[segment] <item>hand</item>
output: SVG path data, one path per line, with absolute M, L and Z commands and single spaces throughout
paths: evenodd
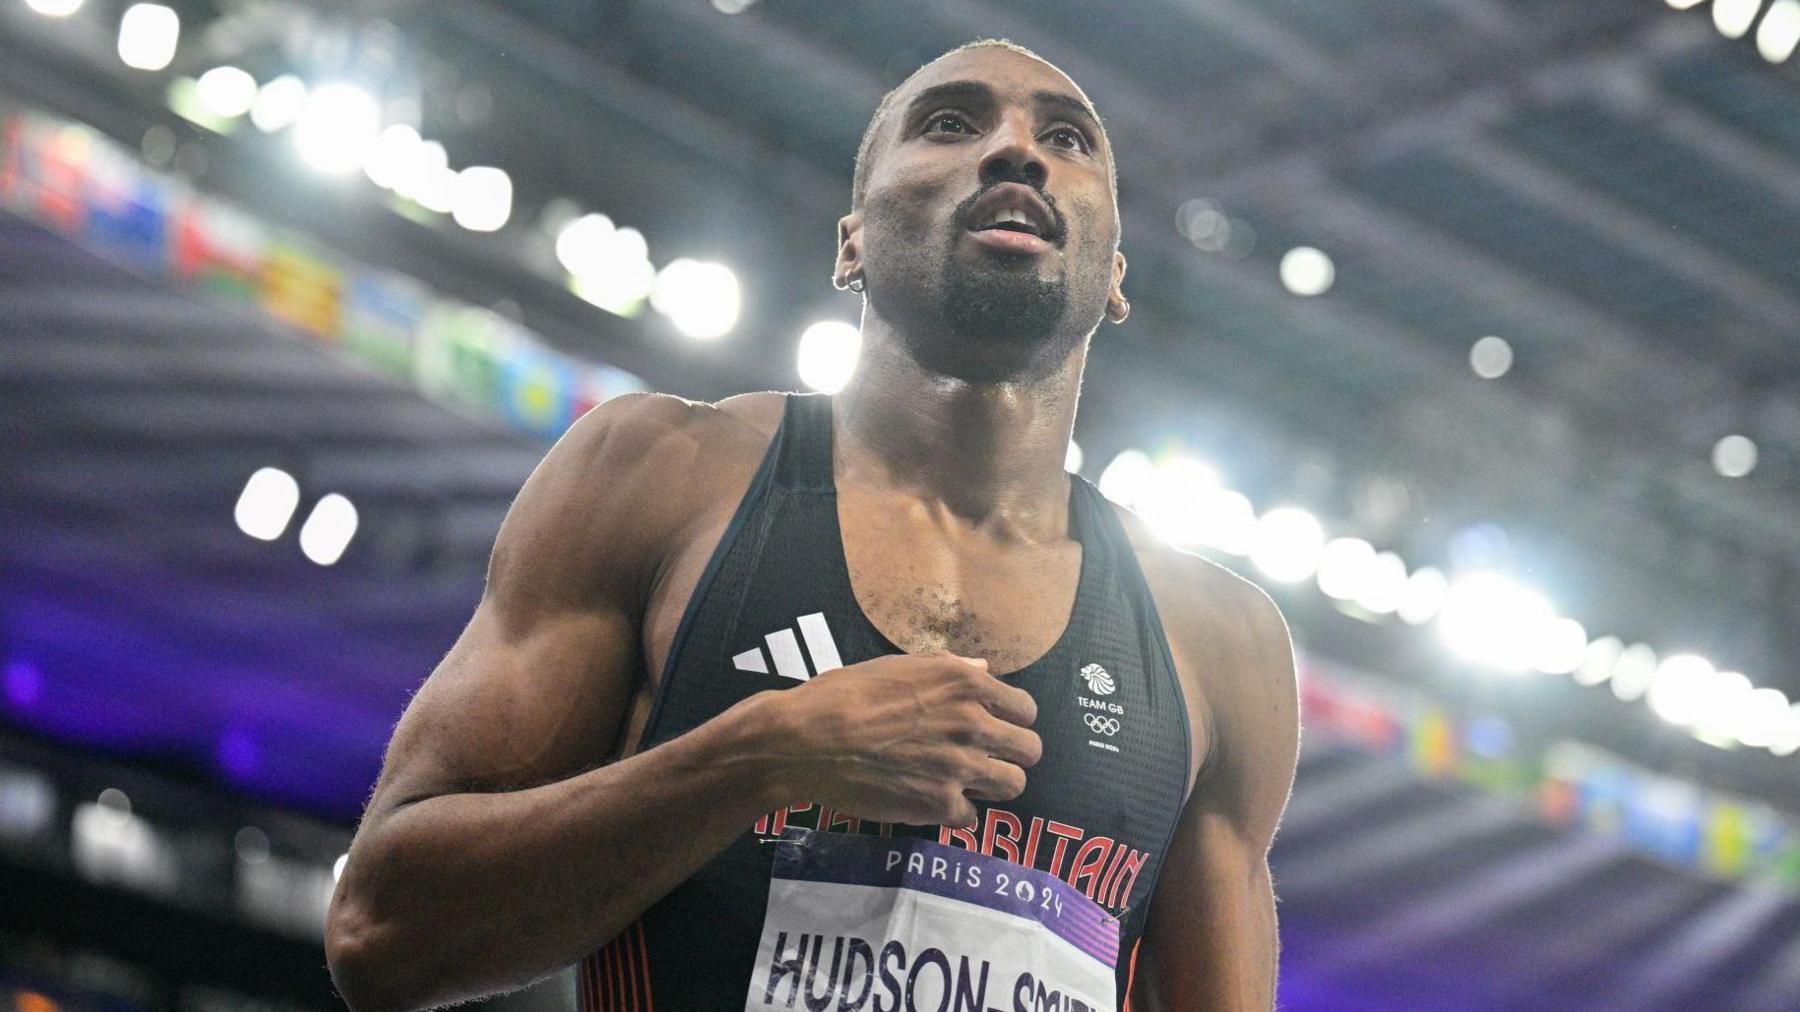
M 969 826 L 977 820 L 973 800 L 1000 801 L 1017 797 L 1025 789 L 1025 771 L 1042 757 L 1042 741 L 1030 728 L 1038 708 L 1030 694 L 989 674 L 986 661 L 937 652 L 929 655 L 889 655 L 825 673 L 796 688 L 775 694 L 789 738 L 783 748 L 792 777 L 783 777 L 798 802 L 817 802 L 870 821 Z

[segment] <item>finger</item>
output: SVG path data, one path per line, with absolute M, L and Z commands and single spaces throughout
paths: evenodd
M 1027 728 L 1002 721 L 991 721 L 983 730 L 983 743 L 988 754 L 994 757 L 1019 766 L 1029 768 L 1041 760 L 1043 747 L 1041 736 Z
M 970 798 L 987 801 L 1008 801 L 1017 797 L 1023 792 L 1026 781 L 1024 770 L 1012 763 L 992 758 L 984 758 L 977 765 L 974 773 L 967 782 L 963 793 Z
M 1007 684 L 997 679 L 990 679 L 983 689 L 983 701 L 994 715 L 1013 724 L 1023 727 L 1028 727 L 1035 722 L 1038 708 L 1035 699 L 1027 692 L 1019 687 Z

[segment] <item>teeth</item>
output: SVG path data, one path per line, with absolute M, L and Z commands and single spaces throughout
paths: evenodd
M 1014 209 L 1004 209 L 996 212 L 982 227 L 990 227 L 1001 224 L 1014 223 L 1036 228 L 1030 218 L 1021 211 Z

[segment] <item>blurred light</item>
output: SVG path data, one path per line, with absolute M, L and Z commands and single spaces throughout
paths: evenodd
M 1454 653 L 1472 662 L 1502 670 L 1523 672 L 1532 667 L 1540 630 L 1554 618 L 1550 603 L 1542 595 L 1498 573 L 1480 572 L 1460 577 L 1451 584 L 1437 619 L 1442 637 Z
M 1324 546 L 1318 558 L 1317 583 L 1322 593 L 1335 599 L 1352 600 L 1360 594 L 1375 565 L 1376 553 L 1372 545 L 1360 538 L 1342 537 L 1331 541 Z
M 1081 447 L 1075 440 L 1071 439 L 1066 450 L 1064 465 L 1065 471 L 1078 474 L 1084 461 L 1084 453 Z
M 308 90 L 303 80 L 292 74 L 284 74 L 263 85 L 260 89 L 250 111 L 251 122 L 260 130 L 271 134 L 285 128 L 297 120 L 306 107 Z
M 1539 630 L 1534 647 L 1533 665 L 1538 671 L 1549 674 L 1567 674 L 1577 671 L 1586 660 L 1588 644 L 1586 628 L 1576 619 L 1560 617 L 1547 623 Z
M 196 84 L 199 101 L 206 110 L 219 117 L 234 118 L 248 113 L 254 105 L 258 96 L 257 83 L 248 72 L 233 66 L 218 66 L 201 75 Z
M 510 217 L 513 195 L 513 187 L 509 176 L 503 169 L 489 166 L 471 166 L 458 171 L 452 194 L 453 220 L 466 229 L 479 232 L 492 232 L 501 229 Z
M 1504 339 L 1497 336 L 1489 335 L 1478 339 L 1471 347 L 1469 358 L 1471 367 L 1478 376 L 1485 379 L 1496 379 L 1505 375 L 1510 369 L 1513 363 L 1513 352 L 1509 343 Z
M 139 3 L 126 9 L 121 19 L 117 44 L 118 56 L 128 66 L 139 70 L 156 71 L 168 67 L 176 51 L 180 30 L 180 18 L 174 9 L 157 4 Z
M 1594 686 L 1610 679 L 1624 649 L 1624 644 L 1616 636 L 1603 636 L 1592 641 L 1588 644 L 1580 665 L 1572 673 L 1574 679 L 1579 685 Z
M 1484 714 L 1471 720 L 1465 732 L 1468 748 L 1477 755 L 1492 760 L 1504 758 L 1512 749 L 1514 738 L 1512 730 L 1504 719 L 1490 714 Z
M 358 521 L 357 511 L 351 502 L 341 495 L 334 493 L 325 496 L 317 503 L 302 527 L 299 536 L 301 549 L 310 560 L 322 566 L 332 565 L 339 559 L 356 532 Z
M 74 13 L 83 6 L 84 0 L 26 0 L 28 6 L 34 11 L 45 16 L 56 17 L 66 17 Z
M 1736 724 L 1736 736 L 1741 743 L 1750 747 L 1768 747 L 1784 736 L 1790 716 L 1789 701 L 1781 690 L 1773 688 L 1755 688 L 1743 698 Z
M 1204 533 L 1203 517 L 1199 506 L 1221 485 L 1216 473 L 1203 463 L 1184 455 L 1174 455 L 1163 460 L 1153 467 L 1137 497 L 1135 506 L 1146 523 L 1163 539 L 1173 545 L 1185 548 L 1201 544 Z
M 250 864 L 258 864 L 268 859 L 270 855 L 270 843 L 266 834 L 255 826 L 245 826 L 238 830 L 234 838 L 234 849 L 239 859 Z
M 1176 225 L 1178 232 L 1197 248 L 1209 252 L 1222 252 L 1230 240 L 1231 230 L 1229 219 L 1214 202 L 1201 198 L 1193 198 L 1183 203 L 1177 210 Z
M 1710 679 L 1706 688 L 1697 701 L 1697 708 L 1691 722 L 1694 735 L 1701 740 L 1722 748 L 1730 748 L 1739 744 L 1737 736 L 1738 726 L 1754 687 L 1747 676 L 1735 671 L 1716 672 Z
M 1712 10 L 1712 15 L 1715 26 L 1721 34 L 1728 38 L 1737 39 L 1743 36 L 1755 19 L 1763 0 L 1715 0 Z
M 1673 725 L 1684 727 L 1696 725 L 1703 715 L 1700 711 L 1713 691 L 1717 673 L 1713 665 L 1704 658 L 1689 653 L 1665 657 L 1656 668 L 1647 693 L 1647 700 L 1652 710 L 1661 718 Z
M 395 123 L 385 128 L 378 137 L 363 165 L 364 172 L 377 186 L 398 192 L 410 179 L 410 173 L 418 163 L 417 149 L 424 141 L 416 129 L 406 123 Z
M 1406 599 L 1409 581 L 1404 560 L 1395 552 L 1382 552 L 1377 554 L 1368 575 L 1355 599 L 1359 606 L 1376 615 L 1385 615 L 1397 611 Z
M 1715 469 L 1722 476 L 1734 478 L 1745 476 L 1755 468 L 1758 457 L 1757 447 L 1753 441 L 1743 435 L 1731 434 L 1720 439 L 1715 445 L 1712 452 L 1712 462 Z
M 711 0 L 712 4 L 717 11 L 728 15 L 741 13 L 755 4 L 758 0 Z
M 739 280 L 731 269 L 721 264 L 683 257 L 673 260 L 659 271 L 651 295 L 651 305 L 669 319 L 678 330 L 690 337 L 701 339 L 717 338 L 730 331 L 737 321 L 741 303 Z
M 1684 10 L 1689 9 L 1704 1 L 1702 0 L 1666 0 L 1667 4 L 1672 8 L 1679 10 Z
M 236 504 L 234 515 L 237 524 L 244 533 L 260 540 L 273 541 L 284 532 L 299 502 L 300 491 L 297 483 L 291 475 L 277 468 L 264 467 L 250 476 Z
M 34 705 L 42 696 L 42 673 L 36 666 L 24 660 L 12 660 L 5 665 L 3 676 L 4 695 L 8 702 L 15 707 L 23 709 Z
M 340 880 L 347 863 L 348 854 L 344 853 L 339 855 L 335 860 L 331 870 L 332 878 L 334 883 Z
M 1421 625 L 1433 619 L 1440 611 L 1448 592 L 1449 581 L 1441 571 L 1431 566 L 1423 566 L 1413 572 L 1407 579 L 1398 610 L 1399 617 L 1408 624 Z
M 129 815 L 131 811 L 131 804 L 127 795 L 121 789 L 109 787 L 101 791 L 97 799 L 99 806 L 109 812 L 121 815 Z
M 1759 53 L 1770 63 L 1781 63 L 1791 57 L 1800 42 L 1800 0 L 1775 0 L 1765 15 L 1758 29 L 1757 46 Z
M 374 98 L 361 86 L 341 81 L 324 84 L 312 91 L 297 124 L 296 143 L 302 159 L 316 170 L 331 175 L 346 174 L 362 164 L 374 146 L 381 129 L 379 108 Z
M 435 141 L 422 140 L 411 146 L 409 156 L 398 169 L 399 176 L 395 183 L 395 193 L 437 213 L 449 213 L 453 207 L 453 199 L 457 173 L 449 168 L 447 152 L 442 144 Z M 404 135 L 399 135 L 392 142 L 398 146 L 404 142 Z
M 1141 451 L 1134 449 L 1127 449 L 1116 456 L 1101 473 L 1098 486 L 1104 496 L 1114 502 L 1129 508 L 1134 507 L 1147 488 L 1154 466 L 1149 457 Z
M 1301 296 L 1314 296 L 1322 294 L 1331 288 L 1335 277 L 1335 269 L 1332 261 L 1325 253 L 1312 247 L 1300 246 L 1289 250 L 1282 258 L 1279 269 L 1282 284 L 1292 293 Z
M 1772 753 L 1779 757 L 1785 757 L 1800 751 L 1800 702 L 1790 706 L 1784 725 L 1780 732 L 1768 747 Z
M 1657 656 L 1650 647 L 1642 643 L 1634 643 L 1623 649 L 1613 666 L 1610 682 L 1613 694 L 1620 700 L 1629 701 L 1639 698 L 1648 690 L 1657 670 Z
M 0 838 L 24 840 L 46 833 L 55 821 L 58 813 L 58 798 L 55 786 L 47 777 L 35 771 L 0 766 Z
M 1292 583 L 1307 579 L 1315 572 L 1324 542 L 1323 531 L 1319 522 L 1309 511 L 1296 507 L 1279 507 L 1264 513 L 1258 522 L 1255 545 L 1251 553 L 1251 560 L 1264 575 L 1273 581 Z
M 556 242 L 556 253 L 559 260 L 575 279 L 575 291 L 582 298 L 608 311 L 623 315 L 634 313 L 655 284 L 656 272 L 648 257 L 647 245 L 641 233 L 633 228 L 615 228 L 613 222 L 603 214 L 589 214 L 573 220 L 559 231 Z
M 1237 556 L 1247 556 L 1254 550 L 1258 531 L 1258 519 L 1253 505 L 1245 495 L 1232 489 L 1218 488 L 1207 494 L 1197 506 L 1197 521 L 1201 543 L 1217 550 Z
M 839 320 L 827 320 L 812 324 L 802 333 L 798 348 L 797 370 L 803 383 L 813 390 L 833 394 L 842 389 L 854 373 L 860 353 L 861 335 L 858 326 Z

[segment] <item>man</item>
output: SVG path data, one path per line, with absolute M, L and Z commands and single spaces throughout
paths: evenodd
M 528 481 L 499 534 L 485 596 L 463 636 L 407 707 L 333 900 L 326 945 L 339 991 L 357 1009 L 415 1008 L 513 988 L 578 960 L 586 1009 L 1246 1009 L 1272 1006 L 1277 942 L 1267 851 L 1293 777 L 1298 731 L 1291 650 L 1281 616 L 1261 592 L 1213 564 L 1164 548 L 1062 466 L 1089 339 L 1101 320 L 1126 318 L 1112 152 L 1088 98 L 1059 70 L 1020 47 L 988 40 L 952 51 L 914 74 L 881 103 L 859 154 L 851 212 L 840 221 L 836 283 L 864 294 L 864 354 L 855 379 L 836 397 L 751 394 L 708 405 L 643 394 L 606 403 L 576 424 Z

